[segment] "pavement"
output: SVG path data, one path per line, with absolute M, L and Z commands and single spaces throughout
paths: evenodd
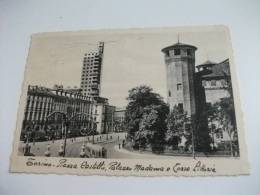
M 190 160 L 191 156 L 183 156 L 161 155 L 139 151 L 130 151 L 124 148 L 122 148 L 122 142 L 126 137 L 126 133 L 115 133 L 111 134 L 95 135 L 94 140 L 95 145 L 103 146 L 107 151 L 107 158 L 112 159 L 177 159 L 182 158 L 180 159 L 186 158 Z M 36 156 L 44 156 L 49 147 L 49 152 L 51 157 L 59 157 L 59 152 L 61 145 L 65 141 L 62 139 L 60 140 L 50 141 L 31 143 L 29 143 L 31 148 L 30 153 Z M 82 145 L 88 142 L 93 143 L 93 136 L 88 136 L 86 137 L 68 138 L 66 146 L 66 157 L 79 158 L 81 150 Z M 23 148 L 25 144 L 21 141 L 18 150 L 19 155 L 23 155 Z M 119 148 L 120 143 L 121 147 Z
M 120 157 L 124 158 L 133 159 L 181 159 L 185 158 L 189 159 L 192 157 L 188 156 L 176 156 L 168 155 L 158 154 L 150 153 L 139 151 L 130 151 L 126 149 L 121 147 L 119 149 L 119 145 L 114 145 L 114 150 L 116 154 L 118 153 Z
M 45 156 L 45 153 L 48 149 L 49 147 L 50 156 L 54 157 L 58 157 L 59 155 L 58 153 L 61 147 L 61 144 L 65 142 L 62 138 L 61 140 L 49 141 L 30 143 L 29 144 L 31 148 L 30 153 L 36 156 Z M 66 148 L 66 157 L 79 157 L 80 152 L 82 144 L 88 142 L 92 143 L 93 141 L 93 136 L 84 136 L 86 137 L 69 138 L 67 139 Z M 98 145 L 104 145 L 112 146 L 108 148 L 110 148 L 125 139 L 126 133 L 114 133 L 112 134 L 95 135 L 94 138 L 94 143 Z M 26 144 L 22 142 L 20 142 L 18 150 L 18 155 L 23 155 L 23 148 Z

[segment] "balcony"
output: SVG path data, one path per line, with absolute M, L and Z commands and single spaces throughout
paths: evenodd
M 91 76 L 98 76 L 100 74 L 98 72 L 94 72 L 89 74 Z
M 93 89 L 98 89 L 99 87 L 99 85 L 97 84 L 93 84 L 89 86 Z

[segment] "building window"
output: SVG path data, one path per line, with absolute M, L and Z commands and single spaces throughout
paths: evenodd
M 202 86 L 205 87 L 207 82 L 204 80 L 202 82 Z
M 181 90 L 182 89 L 182 85 L 183 84 L 179 83 L 177 85 L 177 90 Z
M 178 110 L 181 112 L 183 112 L 183 105 L 184 104 L 180 103 L 178 105 Z
M 187 49 L 187 55 L 190 56 L 191 56 L 191 49 Z
M 174 55 L 180 55 L 180 49 L 174 49 Z
M 212 80 L 211 82 L 211 86 L 216 86 L 216 80 Z
M 169 89 L 168 94 L 168 96 L 171 97 L 171 91 Z
M 227 84 L 226 80 L 222 79 L 221 82 L 221 86 L 223 87 L 227 86 Z

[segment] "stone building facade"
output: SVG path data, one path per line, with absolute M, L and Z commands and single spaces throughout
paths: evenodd
M 229 59 L 227 59 L 223 61 L 218 63 L 209 61 L 207 61 L 202 64 L 196 66 L 198 72 L 205 71 L 209 72 L 207 73 L 209 74 L 205 74 L 201 77 L 202 81 L 202 84 L 205 90 L 206 97 L 206 101 L 208 105 L 212 105 L 218 102 L 223 98 L 231 97 L 230 96 L 230 91 L 228 91 L 228 83 L 231 79 L 229 61 Z M 209 127 L 211 132 L 210 134 L 213 141 L 214 148 L 215 147 L 221 147 L 219 146 L 225 147 L 229 146 L 229 143 L 230 139 L 234 140 L 236 136 L 234 132 L 230 135 L 227 131 L 226 132 L 219 121 L 209 119 Z
M 170 107 L 170 110 L 173 110 L 173 108 L 177 108 L 184 113 L 186 113 L 191 123 L 191 131 L 194 142 L 195 150 L 202 151 L 208 151 L 210 142 L 207 117 L 205 114 L 206 106 L 205 93 L 204 89 L 202 85 L 202 81 L 201 77 L 205 74 L 204 71 L 197 73 L 195 71 L 195 51 L 198 49 L 194 46 L 178 42 L 178 43 L 169 46 L 162 49 L 164 56 L 166 66 L 167 82 L 167 88 L 168 92 L 167 97 L 167 101 Z M 180 133 L 177 135 L 181 138 L 185 137 L 185 135 Z
M 97 103 L 93 98 L 85 96 L 81 94 L 81 90 L 68 90 L 61 88 L 52 89 L 43 87 L 35 86 L 28 86 L 27 97 L 21 136 L 22 139 L 26 133 L 31 132 L 38 132 L 40 131 L 47 134 L 51 131 L 58 138 L 62 136 L 63 132 L 64 121 L 67 121 L 69 125 L 68 134 L 72 136 L 80 136 L 80 130 L 84 129 L 91 129 L 96 128 L 97 124 Z
M 175 44 L 162 49 L 162 51 L 165 55 L 165 59 L 167 76 L 167 90 L 168 88 L 167 101 L 170 105 L 170 109 L 173 109 L 174 105 L 178 107 L 185 112 L 190 116 L 196 114 L 196 110 L 195 87 L 196 83 L 195 72 L 195 52 L 197 48 L 191 45 L 184 44 L 179 42 Z
M 108 99 L 100 97 L 96 97 L 98 98 L 95 98 L 97 105 L 97 128 L 99 133 L 110 133 L 114 131 L 114 120 L 115 106 L 109 105 L 108 103 Z
M 211 62 L 212 61 L 207 61 L 202 64 L 196 66 L 196 67 L 198 71 L 207 70 L 209 71 L 209 74 L 206 74 L 202 76 L 202 84 L 205 89 L 206 97 L 206 102 L 212 104 L 216 103 L 218 101 L 222 98 L 228 97 L 230 96 L 227 90 L 227 79 L 231 79 L 230 78 L 229 58 L 219 63 Z
M 195 52 L 197 48 L 191 45 L 179 43 L 172 45 L 161 50 L 165 54 L 165 58 L 167 77 L 167 90 L 168 88 L 167 101 L 172 109 L 175 106 L 181 107 L 186 112 L 190 115 L 195 114 L 202 105 L 206 103 L 214 104 L 222 98 L 229 97 L 229 93 L 227 90 L 227 79 L 230 79 L 230 75 L 229 60 L 227 59 L 219 63 L 215 63 L 210 61 L 207 61 L 204 63 L 196 66 L 197 71 L 195 73 Z
M 125 119 L 125 115 L 126 109 L 124 108 L 119 109 L 117 108 L 114 113 L 114 131 L 119 132 L 124 131 L 126 130 Z

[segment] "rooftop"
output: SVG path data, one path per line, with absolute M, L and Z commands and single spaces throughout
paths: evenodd
M 166 47 L 161 50 L 162 52 L 166 52 L 167 51 L 175 48 L 186 47 L 192 48 L 196 50 L 197 48 L 195 46 L 191 45 L 178 42 L 170 46 Z
M 219 63 L 213 64 L 211 69 L 211 73 L 209 74 L 203 75 L 202 78 L 208 78 L 219 77 L 230 76 L 229 59 L 227 59 Z
M 218 63 L 214 62 L 213 62 L 209 60 L 208 60 L 203 63 L 196 66 L 197 67 L 202 67 L 209 66 L 213 66 Z

